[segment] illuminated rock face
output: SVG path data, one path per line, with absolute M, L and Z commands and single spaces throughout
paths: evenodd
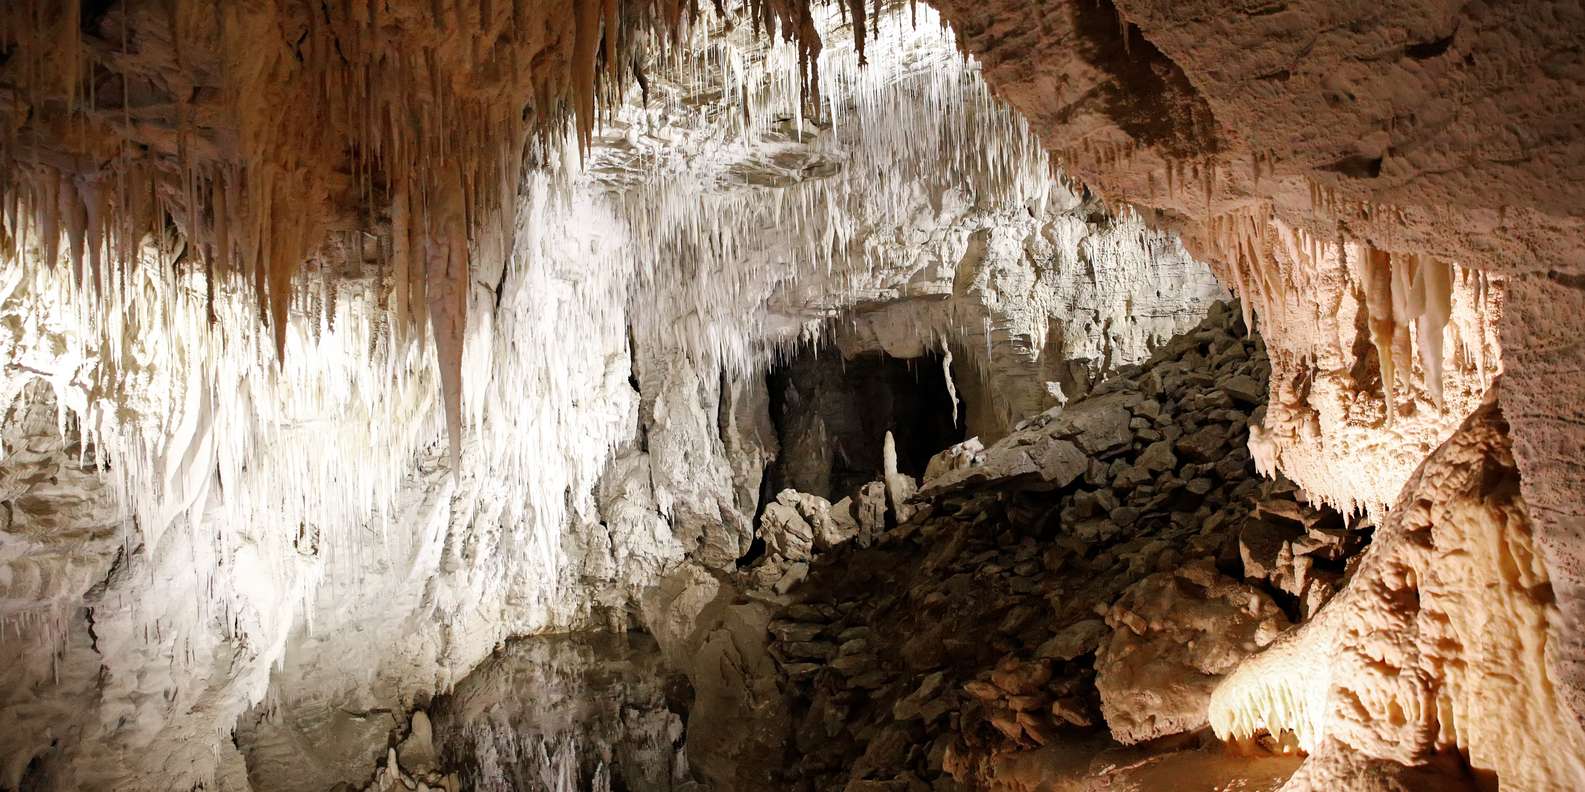
M 1585 473 L 1574 461 L 1585 434 L 1585 346 L 1580 346 L 1585 212 L 1585 138 L 1572 108 L 1585 99 L 1585 82 L 1571 54 L 1585 21 L 1574 5 L 1540 0 L 1480 7 L 1429 0 L 1385 7 L 1312 0 L 1238 11 L 1209 3 L 1132 0 L 1046 3 L 941 1 L 937 3 L 1000 96 L 1025 115 L 1065 170 L 1106 196 L 1130 202 L 1162 227 L 1174 228 L 1252 307 L 1272 353 L 1274 400 L 1261 453 L 1329 502 L 1378 508 L 1390 504 L 1420 455 L 1447 438 L 1499 369 L 1525 500 L 1561 607 L 1559 650 L 1547 661 L 1576 713 L 1585 713 L 1585 539 L 1581 507 Z M 1385 252 L 1394 278 L 1407 273 L 1400 260 L 1451 262 L 1482 275 L 1455 287 L 1452 314 L 1459 331 L 1442 343 L 1442 412 L 1422 382 L 1437 367 L 1415 328 L 1400 343 L 1396 327 L 1414 306 L 1369 302 L 1385 293 L 1358 264 L 1370 258 Z M 1381 385 L 1380 339 L 1391 339 L 1397 388 Z M 1389 390 L 1399 413 L 1389 428 L 1382 419 Z M 1468 351 L 1452 366 L 1446 355 L 1461 344 Z
M 626 626 L 639 593 L 686 560 L 722 569 L 747 550 L 764 467 L 778 449 L 766 415 L 763 370 L 790 343 L 841 336 L 849 350 L 951 350 L 978 423 L 993 431 L 1059 398 L 1047 385 L 1060 363 L 1071 383 L 1146 355 L 1152 345 L 1193 324 L 1222 287 L 1169 236 L 1148 231 L 1137 218 L 1107 216 L 1050 178 L 1046 160 L 1019 120 L 993 102 L 925 9 L 918 28 L 889 15 L 861 73 L 850 49 L 834 43 L 821 66 L 835 123 L 825 128 L 776 120 L 796 88 L 796 56 L 738 51 L 755 123 L 744 130 L 739 100 L 691 105 L 692 87 L 656 77 L 647 109 L 634 99 L 598 135 L 585 167 L 574 152 L 525 178 L 504 258 L 476 248 L 462 358 L 459 467 L 449 457 L 443 375 L 428 344 L 399 344 L 390 331 L 385 274 L 350 243 L 327 253 L 289 308 L 282 365 L 251 293 L 232 281 L 217 281 L 211 325 L 203 276 L 152 243 L 106 303 L 76 293 L 63 268 L 41 267 L 33 246 L 0 268 L 0 394 L 10 398 L 41 378 L 69 421 L 65 443 L 87 446 L 108 471 L 16 477 L 4 565 L 8 705 L 17 726 L 0 737 L 7 786 L 25 777 L 51 786 L 305 788 L 367 782 L 387 727 L 373 712 L 404 709 L 456 683 L 507 636 L 583 626 Z M 7 439 L 5 463 L 60 465 L 83 454 Z M 6 423 L 27 437 L 48 437 L 54 416 L 13 412 Z
M 1219 679 L 1245 656 L 1269 644 L 1289 623 L 1268 595 L 1218 574 L 1210 559 L 1201 559 L 1173 572 L 1159 573 L 1138 583 L 1113 605 L 1108 617 L 1113 633 L 1096 659 L 1097 685 L 1104 717 L 1115 740 L 1128 744 L 1203 728 L 1208 698 Z
M 1479 408 L 1413 475 L 1348 585 L 1313 618 L 1243 665 L 1214 691 L 1209 720 L 1220 737 L 1245 739 L 1258 731 L 1292 733 L 1305 750 L 1331 755 L 1290 784 L 1287 789 L 1335 789 L 1371 763 L 1427 764 L 1439 753 L 1462 751 L 1475 771 L 1495 774 L 1506 789 L 1570 789 L 1585 783 L 1585 736 L 1546 671 L 1560 617 L 1522 498 L 1506 424 L 1494 403 Z
M 649 3 L 433 3 L 423 12 L 362 3 L 238 8 L 25 2 L 0 31 L 7 50 L 3 142 L 6 256 L 0 274 L 0 408 L 7 409 L 0 495 L 0 683 L 0 783 L 69 787 L 308 786 L 366 782 L 383 727 L 369 718 L 449 688 L 506 637 L 580 625 L 626 626 L 641 591 L 669 573 L 715 574 L 749 551 L 767 463 L 779 452 L 760 374 L 796 342 L 827 340 L 845 355 L 951 356 L 968 427 L 990 444 L 1024 417 L 1083 394 L 1099 370 L 1140 359 L 1223 292 L 1191 253 L 1241 298 L 1270 351 L 1271 397 L 1249 449 L 1266 473 L 1283 472 L 1316 498 L 1397 526 L 1341 599 L 1234 677 L 1209 715 L 1231 734 L 1268 722 L 1298 733 L 1317 754 L 1293 784 L 1407 784 L 1401 762 L 1442 761 L 1454 745 L 1513 785 L 1577 786 L 1575 717 L 1585 710 L 1582 614 L 1585 369 L 1585 144 L 1578 8 L 1565 2 L 1352 4 L 1315 0 L 1244 10 L 1165 0 L 936 0 L 1008 112 L 922 8 L 918 26 L 889 13 L 866 34 L 864 70 L 841 9 L 752 3 L 795 35 L 793 44 L 757 44 L 701 21 L 669 64 L 643 38 L 681 23 Z M 1511 445 L 1465 420 L 1498 377 Z M 1471 490 L 1474 467 L 1500 470 L 1524 495 Z M 1086 190 L 1053 183 L 1041 142 Z M 567 125 L 576 146 L 528 140 Z M 897 498 L 881 486 L 867 501 L 872 515 Z M 825 106 L 807 118 L 800 97 L 814 87 Z M 1455 461 L 1411 475 L 1434 449 Z M 1139 208 L 1112 215 L 1092 193 Z M 1482 675 L 1500 663 L 1522 670 L 1511 679 Z M 1535 758 L 1549 740 L 1565 760 Z

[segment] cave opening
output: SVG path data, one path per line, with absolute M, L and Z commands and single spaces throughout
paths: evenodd
M 835 347 L 803 348 L 768 372 L 771 416 L 782 450 L 765 477 L 769 498 L 787 487 L 835 501 L 882 477 L 885 433 L 893 433 L 899 471 L 919 479 L 932 456 L 943 449 L 965 439 L 964 420 L 966 408 L 949 384 L 942 355 L 936 351 L 906 360 L 875 351 L 846 357 Z

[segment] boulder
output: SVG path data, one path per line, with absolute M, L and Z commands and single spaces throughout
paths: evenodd
M 1177 441 L 1177 450 L 1182 457 L 1192 462 L 1214 462 L 1221 459 L 1228 446 L 1228 431 L 1223 425 L 1212 424 L 1184 436 Z
M 1152 443 L 1141 452 L 1135 462 L 1136 466 L 1152 472 L 1163 472 L 1175 469 L 1178 461 L 1172 449 L 1172 443 L 1163 440 Z
M 1088 468 L 1089 457 L 1077 446 L 1069 441 L 1051 438 L 1043 446 L 1036 457 L 1032 452 L 1031 457 L 1038 462 L 1040 478 L 1046 483 L 1057 488 L 1065 487 L 1077 480 Z
M 893 707 L 893 717 L 897 720 L 908 720 L 921 717 L 925 706 L 944 692 L 946 680 L 945 673 L 941 671 L 935 671 L 925 676 L 914 691 L 896 702 Z
M 858 531 L 858 526 L 851 516 L 851 500 L 845 499 L 834 506 L 824 498 L 792 489 L 785 489 L 776 495 L 776 503 L 793 509 L 813 530 L 813 549 L 817 551 L 826 550 L 852 538 Z
M 885 483 L 875 481 L 860 487 L 857 512 L 857 522 L 859 529 L 856 540 L 861 547 L 869 547 L 886 528 L 887 490 Z
M 1144 400 L 1136 393 L 1119 392 L 1091 398 L 1071 404 L 1062 410 L 1053 424 L 1060 435 L 1073 440 L 1078 446 L 1091 455 L 1099 455 L 1128 446 L 1133 441 L 1133 433 L 1129 426 L 1133 415 L 1131 408 Z
M 767 505 L 761 517 L 759 533 L 765 544 L 767 557 L 771 559 L 785 559 L 789 561 L 804 561 L 810 558 L 814 543 L 815 531 L 793 506 L 777 501 Z
M 1111 630 L 1101 619 L 1087 619 L 1070 625 L 1042 644 L 1037 650 L 1037 656 L 1066 662 L 1094 651 Z
M 1211 559 L 1199 559 L 1173 572 L 1156 573 L 1130 587 L 1107 614 L 1106 621 L 1113 629 L 1110 639 L 1102 643 L 1096 659 L 1096 682 L 1104 717 L 1114 739 L 1129 744 L 1204 727 L 1211 691 L 1243 658 L 1266 646 L 1290 625 L 1284 615 L 1267 594 L 1217 573 Z
M 1221 390 L 1229 396 L 1234 402 L 1247 406 L 1253 406 L 1265 403 L 1267 394 L 1265 388 L 1255 379 L 1246 374 L 1238 374 L 1222 380 L 1219 384 Z
M 1245 578 L 1265 580 L 1276 583 L 1281 579 L 1292 579 L 1294 554 L 1291 543 L 1303 535 L 1292 525 L 1251 516 L 1245 522 L 1239 533 L 1239 554 L 1243 565 Z
M 986 449 L 978 437 L 974 437 L 949 447 L 933 456 L 927 464 L 923 482 L 926 486 L 932 481 L 946 474 L 972 467 L 983 462 L 982 457 Z

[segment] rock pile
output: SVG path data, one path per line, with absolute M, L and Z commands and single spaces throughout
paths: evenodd
M 785 492 L 767 510 L 761 529 L 793 536 L 765 542 L 806 572 L 768 628 L 794 722 L 786 789 L 945 790 L 988 783 L 1000 756 L 1062 742 L 1114 746 L 1202 728 L 1210 687 L 1239 661 L 1318 608 L 1342 580 L 1347 559 L 1369 538 L 1337 516 L 1301 504 L 1291 483 L 1259 479 L 1246 448 L 1249 424 L 1260 417 L 1269 369 L 1260 340 L 1245 333 L 1237 308 L 1219 303 L 1200 326 L 1163 346 L 1145 364 L 1124 367 L 1084 399 L 1036 416 L 987 449 L 974 439 L 940 453 L 910 502 L 888 502 L 886 485 L 867 485 L 869 516 L 847 506 L 801 508 L 806 496 Z M 833 541 L 808 557 L 818 535 L 838 536 L 860 524 L 880 532 L 874 543 Z M 842 520 L 842 531 L 823 527 L 822 516 Z

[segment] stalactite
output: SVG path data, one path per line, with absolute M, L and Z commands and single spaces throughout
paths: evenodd
M 349 210 L 367 221 L 361 206 L 402 186 L 407 200 L 391 202 L 391 223 L 408 227 L 392 240 L 394 272 L 391 326 L 399 335 L 423 318 L 427 259 L 415 256 L 411 240 L 418 230 L 433 228 L 436 194 L 450 189 L 437 174 L 458 170 L 467 186 L 464 229 L 451 229 L 472 240 L 511 209 L 509 191 L 482 190 L 503 162 L 517 162 L 525 136 L 556 137 L 570 114 L 581 150 L 587 153 L 601 103 L 620 102 L 629 50 L 655 25 L 674 42 L 699 11 L 674 0 L 568 0 L 537 5 L 519 2 L 479 6 L 446 1 L 416 14 L 394 13 L 381 4 L 347 3 L 306 14 L 302 41 L 282 49 L 249 40 L 293 27 L 270 17 L 298 13 L 289 4 L 277 10 L 223 6 L 214 12 L 173 6 L 164 32 L 137 28 L 160 20 L 120 17 L 122 47 L 167 39 L 168 48 L 145 50 L 141 56 L 176 73 L 217 52 L 225 87 L 200 108 L 175 88 L 175 130 L 134 154 L 120 141 L 109 161 L 87 150 L 52 151 L 49 161 L 106 162 L 105 170 L 64 173 L 49 165 L 21 168 L 43 149 L 121 140 L 136 131 L 145 110 L 126 105 L 128 73 L 120 73 L 122 107 L 100 114 L 85 90 L 101 73 L 130 67 L 124 62 L 87 60 L 77 3 L 19 0 L 0 13 L 0 44 L 15 52 L 11 73 L 28 109 L 6 128 L 19 130 L 0 146 L 0 160 L 12 175 L 0 200 L 35 218 L 50 262 L 62 231 L 77 282 L 102 292 L 105 251 L 124 270 L 143 234 L 160 232 L 160 214 L 175 216 L 188 243 L 186 262 L 220 278 L 239 273 L 253 283 L 261 315 L 275 327 L 277 352 L 285 353 L 284 320 L 303 261 L 327 242 L 333 214 Z M 752 0 L 751 14 L 767 31 L 795 41 L 803 66 L 801 88 L 817 104 L 819 38 L 808 5 L 800 0 Z M 141 210 L 142 196 L 156 194 L 172 204 L 162 213 Z M 219 142 L 205 137 L 209 126 L 234 127 L 237 140 Z M 49 125 L 80 126 L 84 133 L 64 140 L 47 132 Z M 479 31 L 463 48 L 448 44 L 465 25 Z M 526 115 L 511 97 L 532 98 Z M 63 95 L 67 101 L 46 107 L 42 100 Z M 222 121 L 198 126 L 198 116 Z M 284 51 L 293 63 L 276 62 Z
M 1428 391 L 1439 408 L 1443 406 L 1443 340 L 1452 312 L 1453 279 L 1452 264 L 1435 259 L 1426 259 L 1421 262 L 1420 280 L 1424 293 L 1424 309 L 1417 318 L 1419 348 Z
M 1389 253 L 1367 246 L 1364 255 L 1364 278 L 1362 284 L 1364 291 L 1370 337 L 1377 355 L 1383 393 L 1386 404 L 1387 421 L 1391 423 L 1394 412 L 1394 395 L 1396 368 L 1393 352 L 1393 339 L 1395 335 L 1393 304 L 1392 262 Z

